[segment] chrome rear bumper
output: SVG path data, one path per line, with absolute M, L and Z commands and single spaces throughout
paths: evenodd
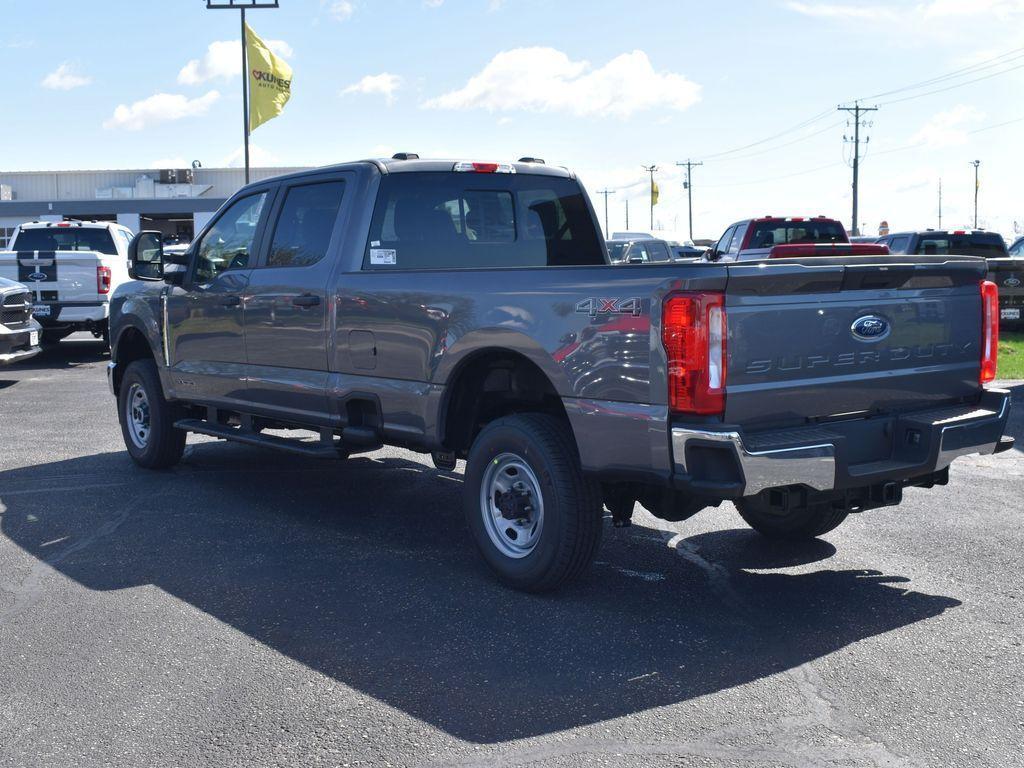
M 1010 409 L 1010 394 L 1004 390 L 986 390 L 977 405 L 951 407 L 877 418 L 868 425 L 875 441 L 880 434 L 888 436 L 889 448 L 885 455 L 865 457 L 855 441 L 865 439 L 865 433 L 850 422 L 808 428 L 746 434 L 739 429 L 714 430 L 674 426 L 671 437 L 676 487 L 729 498 L 755 495 L 766 489 L 802 485 L 821 492 L 920 477 L 944 470 L 957 458 L 971 454 L 991 454 L 1012 446 L 1012 440 L 1002 437 Z

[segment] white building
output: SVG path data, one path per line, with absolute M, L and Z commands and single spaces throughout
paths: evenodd
M 134 230 L 155 229 L 188 242 L 225 200 L 244 184 L 244 168 L 196 168 L 192 169 L 142 169 L 120 170 L 0 172 L 0 248 L 5 247 L 15 226 L 31 220 L 91 219 L 116 221 Z M 250 168 L 250 179 L 254 181 L 299 170 L 298 168 Z

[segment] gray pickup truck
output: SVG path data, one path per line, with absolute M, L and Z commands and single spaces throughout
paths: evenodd
M 227 202 L 183 255 L 164 255 L 158 232 L 139 233 L 129 249 L 133 282 L 119 287 L 112 300 L 110 382 L 128 452 L 140 466 L 160 469 L 181 459 L 187 431 L 324 458 L 340 458 L 388 444 L 432 454 L 435 465 L 448 471 L 465 458 L 464 505 L 469 528 L 486 561 L 506 583 L 532 591 L 554 588 L 585 569 L 599 546 L 607 506 L 616 525 L 626 525 L 637 501 L 659 518 L 677 522 L 730 499 L 748 524 L 769 537 L 808 538 L 833 530 L 850 513 L 900 502 L 904 488 L 944 485 L 955 457 L 1007 449 L 1008 392 L 983 386 L 995 377 L 996 304 L 983 260 L 967 257 L 860 257 L 611 267 L 590 200 L 572 172 L 534 162 L 507 164 L 423 160 L 405 155 L 283 176 L 244 187 Z

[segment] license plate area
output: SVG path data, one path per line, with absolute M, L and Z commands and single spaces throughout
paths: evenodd
M 1021 316 L 1021 308 L 1002 308 L 1000 311 L 1000 320 L 1020 320 Z
M 44 304 L 34 304 L 33 307 L 33 315 L 36 317 L 51 317 L 51 306 Z

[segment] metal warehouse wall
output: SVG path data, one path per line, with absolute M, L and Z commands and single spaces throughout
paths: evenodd
M 96 199 L 96 189 L 115 187 L 133 187 L 140 176 L 146 175 L 159 181 L 160 169 L 129 169 L 125 170 L 111 170 L 0 172 L 0 185 L 9 185 L 13 193 L 13 202 Z M 244 184 L 244 168 L 200 168 L 194 170 L 194 183 L 198 185 L 212 185 L 211 189 L 204 193 L 202 197 L 227 198 Z M 250 168 L 250 178 L 254 181 L 304 169 L 296 167 L 277 167 L 273 168 Z

